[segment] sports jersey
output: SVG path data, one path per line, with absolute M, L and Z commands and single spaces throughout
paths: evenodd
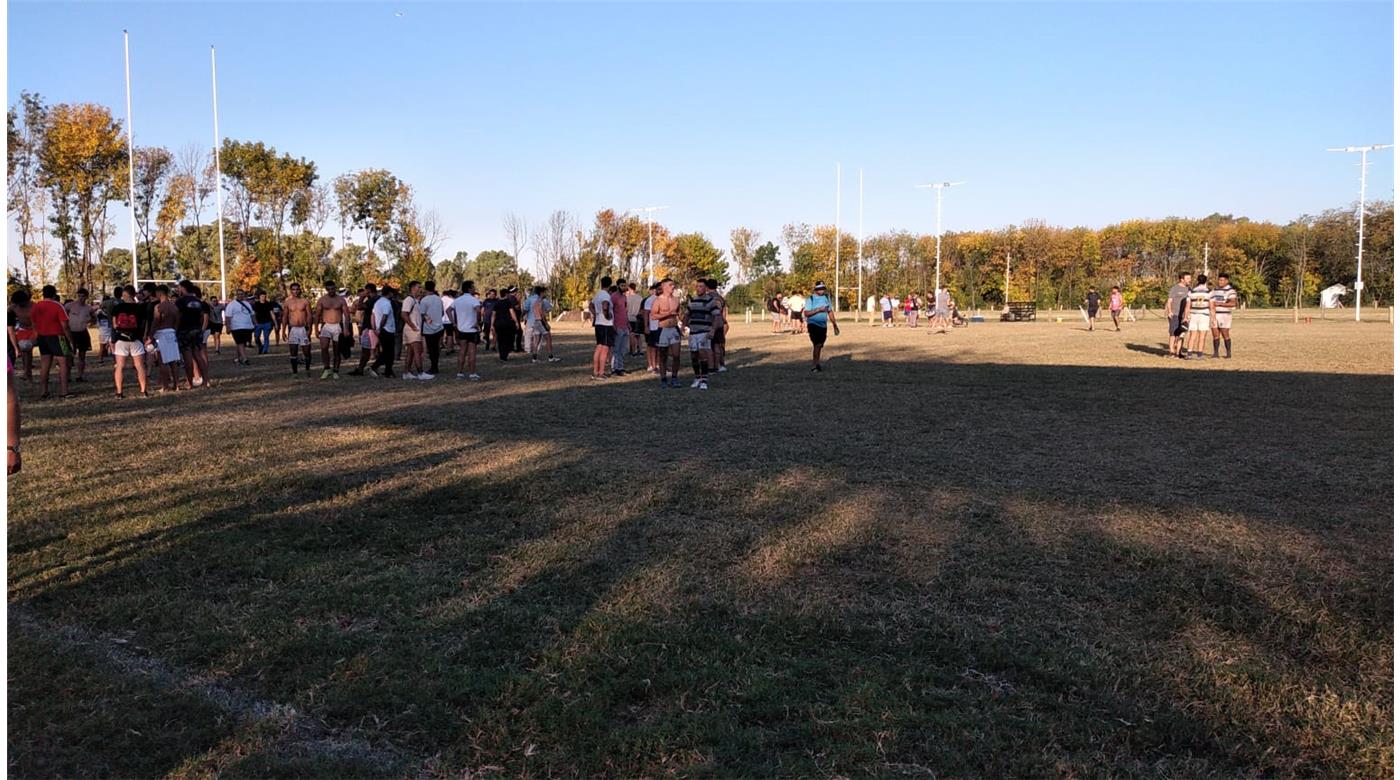
M 692 335 L 709 333 L 712 329 L 721 309 L 720 303 L 712 293 L 704 293 L 706 294 L 694 297 L 688 302 L 687 323 Z
M 1209 310 L 1209 305 L 1211 297 L 1211 290 L 1205 285 L 1199 285 L 1191 289 L 1189 296 L 1189 306 L 1192 314 L 1207 314 Z
M 1210 294 L 1210 300 L 1214 302 L 1218 313 L 1228 313 L 1232 312 L 1237 300 L 1237 294 L 1233 286 L 1227 284 L 1226 286 L 1214 288 Z

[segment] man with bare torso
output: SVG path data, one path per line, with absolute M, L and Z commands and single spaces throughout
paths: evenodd
M 301 297 L 300 284 L 294 283 L 289 288 L 289 296 L 282 302 L 283 320 L 288 328 L 286 339 L 288 343 L 292 374 L 298 374 L 298 349 L 303 353 L 306 372 L 310 376 L 311 355 L 310 338 L 311 316 L 310 306 L 307 300 Z
M 333 282 L 327 280 L 324 293 L 315 304 L 315 315 L 319 325 L 319 340 L 323 364 L 322 380 L 333 378 L 338 380 L 341 355 L 339 340 L 342 333 L 349 333 L 349 309 L 345 298 L 339 295 Z
M 153 308 L 152 327 L 152 335 L 160 363 L 161 393 L 175 392 L 177 383 L 177 377 L 175 365 L 181 359 L 176 327 L 179 320 L 179 310 L 175 302 L 170 297 L 170 289 L 162 283 L 155 288 L 155 304 Z

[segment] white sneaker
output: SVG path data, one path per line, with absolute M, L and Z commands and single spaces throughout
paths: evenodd
M 475 373 L 471 373 L 467 378 L 473 381 L 477 381 L 481 380 L 481 376 Z
M 708 385 L 706 381 L 703 380 L 698 383 L 698 389 L 703 390 L 708 390 Z
M 455 376 L 456 379 L 461 380 L 466 378 L 465 374 L 459 372 Z
M 401 375 L 405 381 L 409 381 L 416 380 L 419 378 L 417 374 L 409 372 L 405 372 Z
M 720 366 L 717 370 L 718 373 L 722 373 L 727 371 L 727 366 Z
M 418 375 L 417 379 L 424 381 L 430 381 L 435 379 L 436 375 L 429 373 L 425 373 Z
M 697 379 L 693 380 L 690 386 L 693 389 L 699 388 L 701 385 L 701 380 Z

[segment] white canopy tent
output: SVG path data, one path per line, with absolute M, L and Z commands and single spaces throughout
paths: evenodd
M 1347 295 L 1349 290 L 1346 285 L 1338 283 L 1324 289 L 1320 292 L 1320 306 L 1325 309 L 1330 308 L 1343 308 L 1342 300 Z

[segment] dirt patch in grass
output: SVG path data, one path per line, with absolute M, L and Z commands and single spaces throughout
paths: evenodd
M 805 337 L 768 335 L 764 324 L 735 329 L 728 372 L 706 392 L 661 389 L 640 375 L 600 385 L 587 381 L 588 333 L 565 327 L 556 338 L 563 364 L 485 364 L 484 383 L 293 380 L 278 357 L 227 374 L 217 389 L 136 403 L 92 396 L 27 408 L 26 472 L 10 482 L 9 601 L 46 620 L 133 639 L 152 656 L 295 708 L 347 739 L 398 746 L 419 774 L 626 775 L 1389 774 L 1392 770 L 1392 332 L 1383 324 L 1253 322 L 1239 318 L 1234 359 L 1184 364 L 1158 356 L 1162 340 L 1151 322 L 1113 333 L 1052 324 L 988 324 L 946 334 L 851 325 L 830 343 L 828 372 L 807 374 Z M 112 672 L 83 676 L 81 659 L 31 649 L 51 639 L 36 635 L 11 650 L 11 771 L 21 775 L 153 774 L 227 765 L 247 774 L 386 773 L 283 752 L 199 714 L 203 705 L 165 691 L 133 695 Z M 188 710 L 187 728 L 117 764 L 67 739 L 78 730 L 108 744 L 142 745 L 121 724 Z M 95 701 L 130 719 L 81 715 Z

